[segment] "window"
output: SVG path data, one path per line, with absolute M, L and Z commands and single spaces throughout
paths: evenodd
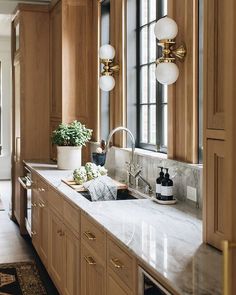
M 137 35 L 137 95 L 138 99 L 137 104 L 137 120 L 138 130 L 137 134 L 138 140 L 137 144 L 141 148 L 167 153 L 167 130 L 168 118 L 167 114 L 168 100 L 168 91 L 167 87 L 158 83 L 155 77 L 155 70 L 156 66 L 155 61 L 160 54 L 156 39 L 154 33 L 154 27 L 157 20 L 167 14 L 167 0 L 138 0 Z

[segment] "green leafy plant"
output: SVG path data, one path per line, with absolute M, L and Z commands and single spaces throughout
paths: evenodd
M 68 124 L 60 124 L 58 128 L 54 130 L 52 136 L 52 140 L 53 144 L 60 146 L 85 146 L 87 141 L 88 142 L 91 138 L 92 132 L 92 130 L 85 127 L 86 126 L 77 121 L 73 121 L 72 123 Z

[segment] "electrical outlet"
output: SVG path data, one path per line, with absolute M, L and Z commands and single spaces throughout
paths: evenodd
M 197 189 L 193 187 L 189 186 L 187 186 L 187 199 L 188 199 L 194 202 L 197 202 Z

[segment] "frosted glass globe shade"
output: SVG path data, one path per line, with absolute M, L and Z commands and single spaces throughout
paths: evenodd
M 161 84 L 168 85 L 175 83 L 178 78 L 179 74 L 179 70 L 176 64 L 174 63 L 163 63 L 165 62 L 158 64 L 156 68 L 156 78 Z
M 99 55 L 100 59 L 113 59 L 115 56 L 115 51 L 114 47 L 108 44 L 101 46 L 99 50 Z
M 99 80 L 99 84 L 100 88 L 104 91 L 110 91 L 114 88 L 115 84 L 115 79 L 111 76 L 101 76 Z
M 155 25 L 154 30 L 155 35 L 158 40 L 169 39 L 174 39 L 176 36 L 178 32 L 178 27 L 175 21 L 172 19 L 168 17 L 163 17 L 157 21 Z

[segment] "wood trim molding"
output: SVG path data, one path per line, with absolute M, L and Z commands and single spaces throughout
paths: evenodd
M 186 42 L 187 54 L 184 63 L 177 62 L 180 71 L 180 75 L 175 85 L 169 87 L 169 105 L 168 116 L 169 120 L 168 143 L 168 157 L 174 159 L 192 163 L 198 163 L 198 0 L 181 0 L 177 1 L 171 0 L 168 3 L 168 15 L 174 19 L 177 23 L 179 28 L 179 32 L 176 39 L 177 45 L 182 41 Z
M 126 0 L 110 0 L 111 9 L 110 20 L 111 32 L 111 45 L 116 49 L 115 63 L 120 66 L 120 70 L 118 74 L 115 74 L 116 85 L 114 89 L 110 92 L 110 130 L 119 126 L 126 126 L 126 107 L 127 103 L 126 96 L 126 78 L 127 74 L 126 69 Z M 124 133 L 114 134 L 113 144 L 120 147 L 126 147 L 126 134 Z

